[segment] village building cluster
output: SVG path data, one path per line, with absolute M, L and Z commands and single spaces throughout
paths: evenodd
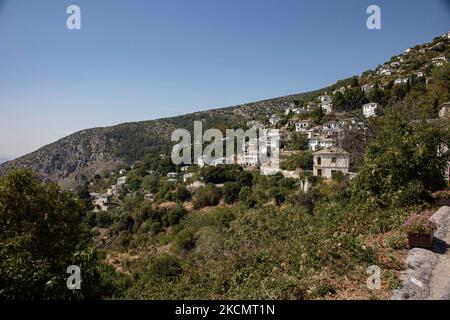
M 324 92 L 308 101 L 288 101 L 269 110 L 279 109 L 276 113 L 272 111 L 246 122 L 247 129 L 255 129 L 264 135 L 247 140 L 242 144 L 240 152 L 230 157 L 222 157 L 211 160 L 205 156 L 201 156 L 196 159 L 197 166 L 182 166 L 179 172 L 170 172 L 166 174 L 165 179 L 168 183 L 177 183 L 181 181 L 187 186 L 188 191 L 192 192 L 205 185 L 197 174 L 196 167 L 202 168 L 207 165 L 216 166 L 226 164 L 238 164 L 246 170 L 259 169 L 262 175 L 281 174 L 285 177 L 300 180 L 300 189 L 306 192 L 311 186 L 311 182 L 307 179 L 300 179 L 301 168 L 291 171 L 278 169 L 261 162 L 260 153 L 267 153 L 291 154 L 302 151 L 285 150 L 283 146 L 291 142 L 294 134 L 303 136 L 307 143 L 307 147 L 313 156 L 313 169 L 311 175 L 327 180 L 332 179 L 338 174 L 352 178 L 357 174 L 351 172 L 352 155 L 342 147 L 342 140 L 349 134 L 355 131 L 365 134 L 369 128 L 370 121 L 382 113 L 382 107 L 376 102 L 365 103 L 352 112 L 343 112 L 333 106 L 333 96 L 345 93 L 353 87 L 346 83 L 335 87 L 331 93 Z M 429 74 L 428 67 L 440 67 L 450 60 L 444 55 L 439 55 L 429 59 L 425 66 L 409 73 L 405 71 L 405 65 L 411 57 L 417 54 L 423 54 L 441 44 L 438 42 L 432 47 L 407 48 L 403 54 L 380 66 L 360 83 L 358 88 L 368 96 L 371 91 L 377 89 L 383 90 L 388 83 L 398 86 L 404 86 L 419 80 L 427 83 L 432 78 L 427 78 Z M 118 176 L 116 183 L 110 186 L 105 194 L 92 193 L 94 211 L 105 211 L 114 206 L 112 199 L 119 194 L 127 182 L 126 170 L 122 169 L 117 172 Z M 439 118 L 450 118 L 450 103 L 444 103 L 439 112 Z M 320 110 L 326 120 L 319 121 L 310 115 Z M 154 197 L 153 193 L 147 193 L 143 196 L 145 201 L 153 201 Z M 450 37 L 450 31 L 440 37 L 441 41 L 447 41 Z M 446 172 L 450 181 L 450 162 Z M 159 175 L 153 171 L 147 171 L 148 175 Z M 382 82 L 375 81 L 374 78 L 383 79 Z

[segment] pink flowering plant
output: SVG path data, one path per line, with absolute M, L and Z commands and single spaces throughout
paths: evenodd
M 416 214 L 412 214 L 406 221 L 403 226 L 403 228 L 404 232 L 409 233 L 428 234 L 432 234 L 437 228 L 436 224 L 428 218 L 424 216 L 421 216 Z

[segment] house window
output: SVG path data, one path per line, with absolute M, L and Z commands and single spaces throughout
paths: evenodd
M 331 162 L 331 163 L 335 164 L 337 162 L 337 158 L 336 157 L 332 157 Z
M 318 157 L 317 160 L 317 165 L 321 165 L 321 157 Z
M 317 176 L 321 177 L 322 175 L 322 169 L 318 169 L 317 172 Z

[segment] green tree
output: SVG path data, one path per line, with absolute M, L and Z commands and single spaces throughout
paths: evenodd
M 163 176 L 170 172 L 176 171 L 176 167 L 173 163 L 170 156 L 166 156 L 161 159 L 157 167 L 157 171 Z
M 444 124 L 423 122 L 419 123 L 411 123 L 398 114 L 394 113 L 387 116 L 386 122 L 377 137 L 369 146 L 364 158 L 364 162 L 352 186 L 353 200 L 363 203 L 373 203 L 380 206 L 400 206 L 412 204 L 425 199 L 427 193 L 435 191 L 445 186 L 444 173 L 449 159 L 449 151 L 445 148 L 450 140 L 449 128 Z
M 0 178 L 0 299 L 49 299 L 100 298 L 101 294 L 98 290 L 102 287 L 101 278 L 98 272 L 98 260 L 97 253 L 93 250 L 82 246 L 82 238 L 81 218 L 85 209 L 83 203 L 74 197 L 72 193 L 60 190 L 56 184 L 44 184 L 29 170 L 21 169 L 10 173 L 4 177 Z M 71 265 L 78 265 L 82 270 L 83 281 L 82 290 L 75 292 L 68 290 L 66 286 L 67 268 Z
M 193 198 L 193 206 L 195 209 L 199 209 L 204 207 L 207 206 L 214 206 L 218 205 L 222 196 L 222 193 L 220 189 L 214 185 L 210 184 L 197 190 Z
M 368 94 L 368 100 L 371 102 L 375 102 L 381 105 L 386 105 L 387 101 L 386 97 L 383 90 L 379 89 L 378 85 L 376 85 Z
M 142 178 L 138 173 L 137 171 L 131 171 L 127 176 L 127 186 L 133 191 L 137 191 L 140 187 L 142 182 Z
M 225 203 L 230 204 L 234 203 L 239 197 L 240 190 L 240 186 L 238 183 L 234 182 L 228 182 L 224 184 L 223 191 L 223 198 Z
M 175 200 L 183 202 L 189 200 L 191 196 L 190 192 L 188 190 L 184 184 L 179 184 L 181 185 L 178 185 L 175 191 Z
M 76 193 L 79 199 L 84 203 L 86 210 L 91 210 L 93 209 L 92 200 L 89 190 L 89 184 L 87 181 L 86 183 L 76 189 Z
M 291 134 L 291 141 L 288 146 L 288 149 L 291 150 L 307 150 L 308 148 L 308 140 L 305 134 L 304 134 L 296 132 Z
M 345 107 L 346 103 L 344 96 L 339 90 L 336 94 L 334 94 L 332 99 L 333 105 L 333 106 L 337 108 L 341 108 Z
M 319 107 L 315 109 L 311 112 L 311 120 L 315 121 L 313 122 L 321 123 L 323 119 L 325 116 L 325 114 L 322 108 Z
M 354 87 L 347 89 L 344 94 L 345 106 L 348 109 L 354 109 L 359 108 L 364 104 L 368 102 L 363 91 L 358 87 Z
M 350 84 L 352 88 L 357 88 L 361 87 L 359 85 L 358 77 L 357 76 L 353 76 L 355 77 L 352 77 L 351 82 Z
M 439 108 L 441 104 L 450 101 L 450 64 L 448 63 L 441 67 L 434 68 L 431 75 L 432 79 L 430 84 L 428 86 L 429 95 L 431 99 Z

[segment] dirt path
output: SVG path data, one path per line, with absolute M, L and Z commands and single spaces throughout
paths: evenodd
M 450 207 L 442 207 L 430 218 L 437 223 L 438 228 L 434 235 L 435 239 L 432 251 L 428 250 L 415 248 L 409 251 L 406 261 L 407 269 L 403 272 L 401 277 L 403 284 L 402 288 L 395 290 L 391 299 L 396 300 L 450 300 Z
M 432 276 L 430 284 L 430 293 L 427 299 L 430 300 L 450 300 L 450 258 L 448 254 L 439 259 L 437 264 L 435 268 L 432 273 Z
M 450 252 L 449 248 L 450 244 L 450 207 L 442 207 L 448 209 L 440 209 L 443 213 L 441 217 L 436 218 L 435 221 L 441 226 L 436 235 L 438 243 L 435 251 L 439 252 L 438 259 L 436 264 L 431 274 L 431 279 L 429 287 L 429 294 L 427 299 L 434 300 L 450 300 Z

